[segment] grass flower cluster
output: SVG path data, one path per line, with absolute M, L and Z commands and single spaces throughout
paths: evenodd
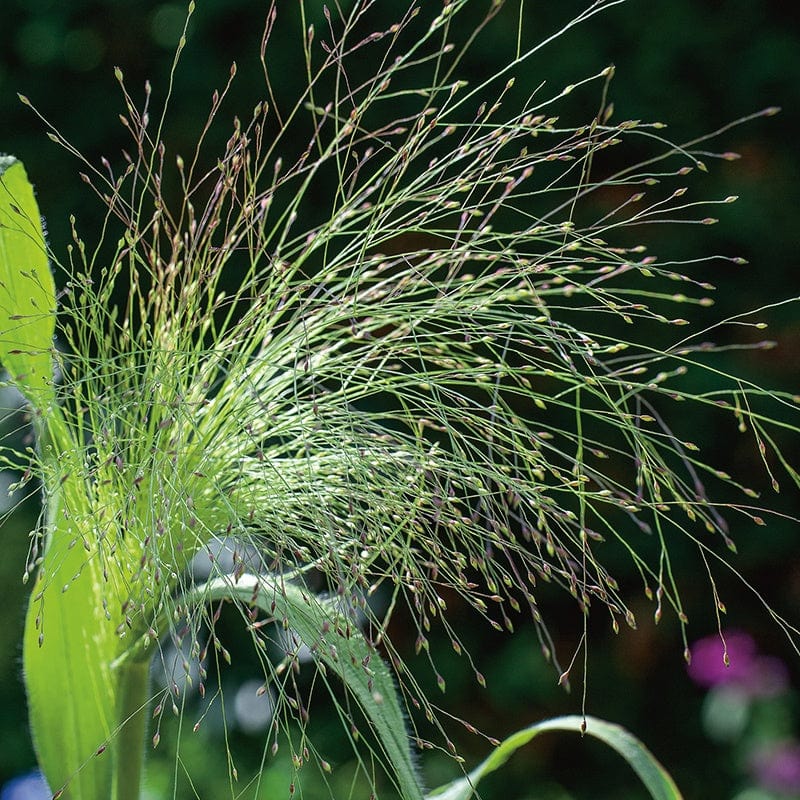
M 665 140 L 661 124 L 614 120 L 609 97 L 613 68 L 564 89 L 531 83 L 525 64 L 546 43 L 516 47 L 506 69 L 473 86 L 457 78 L 466 47 L 505 9 L 496 1 L 468 39 L 457 33 L 467 0 L 454 0 L 424 11 L 412 4 L 385 30 L 370 27 L 371 1 L 329 12 L 325 34 L 302 25 L 308 89 L 287 106 L 270 68 L 270 43 L 284 20 L 273 1 L 263 34 L 264 92 L 248 119 L 234 120 L 224 153 L 207 153 L 203 141 L 222 115 L 232 81 L 215 94 L 194 153 L 177 153 L 169 144 L 169 99 L 156 108 L 149 84 L 140 103 L 118 70 L 131 142 L 119 164 L 90 164 L 51 126 L 50 135 L 82 161 L 83 178 L 107 209 L 102 242 L 83 242 L 76 221 L 68 259 L 55 254 L 59 351 L 51 345 L 56 316 L 46 264 L 8 286 L 2 356 L 11 381 L 28 399 L 38 445 L 22 454 L 6 448 L 3 461 L 43 481 L 46 509 L 25 570 L 33 586 L 26 628 L 25 667 L 36 746 L 52 790 L 73 798 L 137 798 L 143 738 L 158 746 L 163 715 L 181 714 L 185 683 L 193 675 L 208 706 L 225 702 L 215 678 L 232 657 L 215 627 L 223 601 L 235 603 L 263 667 L 264 691 L 275 691 L 276 709 L 263 757 L 289 746 L 297 770 L 310 761 L 331 769 L 306 732 L 311 701 L 294 683 L 300 650 L 311 648 L 320 686 L 329 686 L 366 775 L 382 764 L 404 797 L 421 797 L 411 747 L 450 746 L 448 722 L 391 640 L 391 617 L 406 614 L 417 630 L 416 651 L 425 655 L 438 626 L 479 682 L 484 681 L 447 609 L 457 604 L 499 630 L 534 621 L 544 654 L 568 682 L 570 665 L 560 664 L 538 598 L 552 584 L 571 594 L 583 614 L 605 613 L 614 629 L 637 622 L 606 554 L 627 551 L 657 618 L 668 611 L 687 621 L 669 547 L 678 536 L 694 541 L 717 605 L 714 572 L 728 567 L 737 529 L 765 523 L 749 486 L 704 460 L 700 445 L 682 439 L 680 420 L 692 407 L 722 417 L 752 440 L 776 489 L 780 472 L 799 482 L 779 443 L 798 432 L 797 397 L 767 390 L 721 370 L 705 311 L 713 289 L 700 275 L 703 261 L 659 263 L 638 237 L 652 223 L 711 224 L 710 208 L 736 199 L 689 200 L 684 176 L 709 160 L 704 138 L 680 146 Z M 183 678 L 150 685 L 149 663 L 169 641 L 186 653 Z M 582 125 L 561 121 L 560 106 L 579 92 L 592 104 Z M 192 560 L 205 554 L 213 564 L 207 581 L 196 578 Z M 314 192 L 333 176 L 337 191 L 321 202 Z M 599 0 L 567 28 L 616 3 Z M 228 751 L 232 796 L 237 796 L 235 754 Z M 232 556 L 224 569 L 216 564 L 221 541 Z M 3 229 L 28 230 L 10 213 Z M 430 666 L 442 691 L 446 681 L 431 656 Z M 754 325 L 746 314 L 724 324 Z

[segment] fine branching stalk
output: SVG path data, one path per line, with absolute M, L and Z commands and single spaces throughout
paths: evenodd
M 38 262 L 0 283 L 3 364 L 29 404 L 37 447 L 3 452 L 4 463 L 42 480 L 45 511 L 25 571 L 33 586 L 26 628 L 25 671 L 36 750 L 52 790 L 74 800 L 138 798 L 144 739 L 158 747 L 164 714 L 182 716 L 187 691 L 198 690 L 203 709 L 224 704 L 220 676 L 232 657 L 216 626 L 223 606 L 238 610 L 276 702 L 263 762 L 288 746 L 296 772 L 310 762 L 332 769 L 311 740 L 310 696 L 296 679 L 303 653 L 311 652 L 317 692 L 327 687 L 367 780 L 408 798 L 423 797 L 412 749 L 444 746 L 455 754 L 449 720 L 391 636 L 391 616 L 401 614 L 416 627 L 416 649 L 446 689 L 428 638 L 444 635 L 480 684 L 484 680 L 449 609 L 509 632 L 530 620 L 564 684 L 570 679 L 539 608 L 540 593 L 559 587 L 572 595 L 582 615 L 604 613 L 613 627 L 636 625 L 629 592 L 607 566 L 627 552 L 657 621 L 668 611 L 688 623 L 670 547 L 679 538 L 693 542 L 720 610 L 714 575 L 731 566 L 736 536 L 767 519 L 747 476 L 728 474 L 682 433 L 687 413 L 705 414 L 752 441 L 776 490 L 780 478 L 797 486 L 798 475 L 781 448 L 799 432 L 797 398 L 727 373 L 710 338 L 722 327 L 758 325 L 759 317 L 709 318 L 713 287 L 703 280 L 704 262 L 737 261 L 734 255 L 661 263 L 645 250 L 649 224 L 711 225 L 711 208 L 736 199 L 691 200 L 685 176 L 709 162 L 707 136 L 680 146 L 663 138 L 663 124 L 612 120 L 613 67 L 563 89 L 542 83 L 527 68 L 542 45 L 513 47 L 508 68 L 472 86 L 458 79 L 463 54 L 497 14 L 516 13 L 495 1 L 473 37 L 464 37 L 461 18 L 481 4 L 454 1 L 400 9 L 387 29 L 371 28 L 373 1 L 326 9 L 324 32 L 301 20 L 307 90 L 288 104 L 270 66 L 271 37 L 292 28 L 277 1 L 269 9 L 261 47 L 265 85 L 249 119 L 234 119 L 223 153 L 208 153 L 208 133 L 225 125 L 225 101 L 237 68 L 214 100 L 194 153 L 176 153 L 170 143 L 170 98 L 156 109 L 148 83 L 141 103 L 117 70 L 131 143 L 120 160 L 94 165 L 50 126 L 50 136 L 82 161 L 82 177 L 107 209 L 101 242 L 83 242 L 76 218 L 67 257 L 51 252 L 59 295 L 57 349 L 52 345 L 55 297 L 34 206 L 19 205 L 18 164 L 7 162 L 2 176 L 4 241 L 31 242 Z M 182 677 L 147 683 L 150 658 L 165 660 L 170 646 L 180 653 Z M 225 740 L 232 796 L 238 796 L 235 754 Z M 584 98 L 585 119 L 571 123 L 568 99 Z M 597 1 L 580 16 L 580 22 L 616 2 Z M 773 613 L 793 643 L 798 631 Z

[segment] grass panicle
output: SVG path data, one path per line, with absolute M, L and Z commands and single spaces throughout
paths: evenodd
M 194 152 L 178 153 L 171 146 L 169 98 L 158 108 L 148 83 L 141 103 L 118 70 L 130 143 L 121 160 L 91 164 L 52 127 L 50 135 L 80 159 L 83 179 L 106 208 L 102 242 L 84 242 L 76 219 L 67 260 L 55 255 L 59 287 L 59 407 L 48 431 L 62 457 L 54 466 L 46 442 L 22 457 L 6 450 L 3 460 L 45 477 L 46 501 L 62 486 L 60 514 L 70 521 L 59 561 L 48 560 L 47 544 L 34 537 L 27 572 L 41 571 L 31 606 L 38 638 L 56 636 L 47 598 L 91 580 L 84 614 L 110 643 L 103 682 L 172 643 L 187 654 L 179 676 L 149 690 L 155 705 L 153 740 L 158 745 L 162 714 L 182 708 L 185 681 L 193 674 L 207 703 L 222 703 L 221 690 L 204 686 L 231 656 L 216 632 L 220 581 L 227 582 L 278 703 L 266 751 L 286 735 L 297 765 L 303 763 L 309 702 L 294 685 L 300 647 L 289 594 L 300 590 L 323 601 L 330 624 L 361 629 L 371 651 L 392 663 L 414 739 L 422 747 L 449 743 L 446 721 L 391 638 L 392 614 L 410 615 L 423 656 L 438 625 L 479 681 L 483 679 L 447 610 L 456 605 L 504 631 L 533 619 L 545 655 L 567 681 L 538 599 L 556 585 L 573 596 L 581 614 L 606 613 L 612 626 L 637 626 L 629 591 L 608 567 L 610 553 L 628 552 L 657 621 L 664 612 L 688 621 L 670 552 L 677 537 L 694 542 L 716 605 L 715 573 L 730 567 L 737 534 L 764 523 L 771 512 L 757 507 L 758 477 L 726 473 L 680 432 L 687 413 L 709 415 L 757 448 L 770 483 L 799 483 L 783 445 L 798 433 L 797 397 L 763 388 L 724 369 L 729 329 L 761 322 L 752 314 L 717 321 L 702 266 L 736 257 L 660 262 L 646 250 L 647 225 L 710 225 L 732 199 L 692 200 L 687 174 L 729 154 L 707 152 L 709 136 L 681 145 L 665 139 L 662 124 L 612 119 L 613 67 L 563 89 L 532 83 L 525 66 L 540 47 L 518 47 L 507 69 L 474 85 L 457 77 L 469 41 L 457 32 L 467 1 L 452 0 L 436 15 L 411 5 L 388 30 L 370 30 L 370 2 L 355 3 L 347 16 L 332 7 L 323 32 L 304 23 L 300 37 L 308 80 L 304 95 L 287 104 L 270 68 L 271 37 L 287 23 L 272 3 L 260 47 L 266 85 L 249 118 L 235 118 L 222 153 L 211 154 L 207 143 L 223 122 L 236 67 L 214 98 Z M 252 591 L 275 593 L 271 603 L 244 599 L 236 584 L 260 576 Z M 388 757 L 365 723 L 360 741 L 378 762 Z M 500 13 L 515 13 L 494 2 L 476 36 Z M 112 741 L 119 732 L 110 713 L 102 735 Z M 201 557 L 209 564 L 207 585 L 195 575 Z M 571 123 L 577 97 L 586 117 Z M 595 2 L 582 18 L 616 3 Z M 346 717 L 349 700 L 331 688 Z M 316 194 L 333 179 L 335 194 Z M 778 619 L 794 642 L 797 629 Z M 708 338 L 725 330 L 720 347 Z

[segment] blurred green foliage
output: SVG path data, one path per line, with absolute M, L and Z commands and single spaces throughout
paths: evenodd
M 652 251 L 665 257 L 718 252 L 748 258 L 750 266 L 710 265 L 703 276 L 720 287 L 715 296 L 720 316 L 797 294 L 796 234 L 800 203 L 800 161 L 797 157 L 797 132 L 800 128 L 800 37 L 792 4 L 778 0 L 629 0 L 577 29 L 541 53 L 518 78 L 517 89 L 529 91 L 543 80 L 556 88 L 615 63 L 617 70 L 610 94 L 616 117 L 668 122 L 668 136 L 681 142 L 769 105 L 783 106 L 783 114 L 738 128 L 713 144 L 742 155 L 742 160 L 713 163 L 709 175 L 695 175 L 689 182 L 692 198 L 740 195 L 739 203 L 726 207 L 720 225 L 661 229 L 650 239 Z M 94 164 L 104 155 L 115 164 L 129 137 L 118 117 L 125 107 L 112 71 L 119 65 L 137 102 L 142 98 L 145 78 L 152 80 L 155 108 L 163 94 L 186 13 L 184 4 L 133 0 L 7 0 L 0 38 L 0 150 L 19 156 L 36 184 L 54 252 L 63 254 L 70 239 L 68 214 L 75 213 L 87 242 L 102 221 L 103 209 L 77 175 L 81 166 L 46 138 L 46 125 L 16 98 L 22 92 L 50 122 Z M 615 637 L 596 619 L 589 654 L 588 707 L 592 714 L 623 723 L 643 738 L 692 797 L 730 798 L 734 770 L 703 736 L 698 711 L 702 695 L 684 676 L 677 626 L 670 620 Z M 238 61 L 238 74 L 223 112 L 247 116 L 264 89 L 258 56 L 265 4 L 236 0 L 199 0 L 178 71 L 169 121 L 172 151 L 190 153 L 208 111 L 212 90 L 225 84 L 232 60 Z M 473 627 L 471 646 L 487 678 L 488 690 L 459 680 L 459 664 L 448 677 L 448 706 L 497 738 L 543 716 L 578 710 L 580 689 L 567 696 L 541 657 L 536 639 L 524 624 L 509 640 Z M 0 684 L 4 699 L 0 722 L 0 783 L 33 765 L 33 755 L 24 732 L 25 714 L 20 671 L 20 645 L 25 591 L 20 578 L 35 508 L 32 503 L 1 531 L 5 552 L 0 567 L 4 598 L 0 630 Z M 502 775 L 496 796 L 488 780 L 485 796 L 522 797 L 563 797 L 553 780 L 593 798 L 641 797 L 634 778 L 600 748 L 554 738 L 539 741 L 527 756 L 518 756 Z M 800 599 L 800 560 L 792 527 L 774 524 L 764 533 L 749 526 L 734 532 L 742 554 L 739 565 L 778 609 L 790 615 Z M 797 387 L 800 359 L 800 323 L 790 307 L 771 312 L 769 337 L 782 343 L 775 351 L 742 356 L 737 368 L 780 387 Z M 475 81 L 506 61 L 517 36 L 513 12 L 483 32 L 464 70 Z M 287 98 L 304 78 L 291 54 L 301 49 L 302 35 L 296 3 L 281 3 L 278 13 L 293 17 L 296 35 L 271 43 L 273 78 Z M 719 583 L 735 622 L 781 650 L 755 598 L 723 575 Z M 566 1 L 559 3 L 525 3 L 525 39 L 543 38 L 589 2 Z M 571 603 L 545 597 L 542 603 L 557 625 L 563 660 L 568 660 L 579 638 L 581 621 Z M 703 579 L 684 587 L 698 638 L 714 629 L 712 602 Z M 432 786 L 452 775 L 450 761 L 434 752 L 425 761 Z M 457 740 L 470 764 L 486 755 L 487 742 L 464 733 Z M 723 431 L 697 431 L 695 439 L 718 435 L 721 462 L 738 459 Z M 702 569 L 689 546 L 676 543 L 685 574 Z M 224 114 L 205 152 L 212 153 L 226 140 L 229 128 Z M 173 764 L 154 758 L 151 782 L 158 788 Z M 307 4 L 322 39 L 325 25 L 321 2 Z M 254 768 L 264 744 L 250 736 Z M 377 4 L 376 15 L 397 14 L 393 3 Z M 442 672 L 447 668 L 447 643 L 437 644 Z M 588 120 L 597 110 L 592 106 L 575 109 Z M 243 680 L 249 666 L 233 662 Z M 215 745 L 186 745 L 204 753 Z

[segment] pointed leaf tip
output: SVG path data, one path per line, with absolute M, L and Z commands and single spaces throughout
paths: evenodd
M 0 360 L 17 387 L 36 408 L 45 408 L 54 397 L 53 381 L 52 346 L 55 324 L 55 286 L 48 259 L 41 218 L 33 189 L 22 163 L 13 157 L 0 157 Z

